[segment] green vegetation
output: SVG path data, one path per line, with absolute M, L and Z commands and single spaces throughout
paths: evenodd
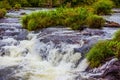
M 29 15 L 24 16 L 22 19 L 22 21 L 23 27 L 29 30 L 33 30 L 45 28 L 53 26 L 59 26 L 70 27 L 75 30 L 81 29 L 79 28 L 82 26 L 87 25 L 91 27 L 92 28 L 96 28 L 103 27 L 101 26 L 105 23 L 104 22 L 103 18 L 93 14 L 92 15 L 89 11 L 88 13 L 88 9 L 84 8 L 58 8 L 58 9 L 50 11 L 36 12 Z M 33 21 L 36 23 L 31 22 Z M 98 23 L 95 22 L 97 21 Z M 31 24 L 33 25 L 30 25 Z
M 21 5 L 19 4 L 15 4 L 14 8 L 15 10 L 19 10 L 21 7 Z
M 113 40 L 118 41 L 120 41 L 120 30 L 118 30 L 115 34 L 113 38 Z
M 112 1 L 108 0 L 99 0 L 93 4 L 94 10 L 95 13 L 98 14 L 102 15 L 105 14 L 110 14 L 111 12 L 112 7 L 113 5 Z
M 110 46 L 107 45 L 109 44 L 108 41 L 101 41 L 99 42 L 95 45 L 93 47 L 89 52 L 87 55 L 87 58 L 90 63 L 91 68 L 92 67 L 96 67 L 100 65 L 107 57 L 110 57 L 114 55 L 112 50 L 111 50 Z
M 0 8 L 4 8 L 8 10 L 12 8 L 11 7 L 9 3 L 7 2 L 9 1 L 4 0 L 2 1 L 0 1 Z
M 120 41 L 119 43 L 120 39 L 120 30 L 116 32 L 114 38 L 112 40 L 106 41 L 101 41 L 94 45 L 90 51 L 88 52 L 86 57 L 90 63 L 90 65 L 93 69 L 93 67 L 97 67 L 101 65 L 106 59 L 111 57 L 115 57 L 119 59 L 120 59 Z
M 93 3 L 104 1 L 105 3 L 108 2 L 109 4 L 110 0 L 0 0 L 0 2 L 4 3 L 4 2 L 8 3 L 6 4 L 11 6 L 9 7 L 13 7 L 17 4 L 19 4 L 23 7 L 54 7 L 67 6 L 72 7 L 80 6 L 84 6 L 88 5 L 86 6 L 90 5 L 95 4 Z M 116 5 L 119 5 L 120 1 L 118 0 L 113 0 L 111 1 L 115 2 Z M 103 2 L 101 5 L 104 4 Z M 106 3 L 105 6 L 107 6 Z
M 4 9 L 0 9 L 0 18 L 3 18 L 5 16 L 6 12 L 6 10 Z
M 115 7 L 120 7 L 120 0 L 112 0 L 114 3 Z
M 87 17 L 87 22 L 85 23 L 88 23 L 90 29 L 91 28 L 102 28 L 105 22 L 105 21 L 101 16 L 95 15 L 91 14 L 93 15 L 89 15 L 88 19 Z

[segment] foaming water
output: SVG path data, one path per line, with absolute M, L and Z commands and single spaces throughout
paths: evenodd
M 99 40 L 104 39 L 108 39 L 110 36 L 107 35 L 109 31 L 107 32 L 108 29 L 106 28 L 102 30 L 95 30 L 87 29 L 81 32 L 74 31 L 66 28 L 48 28 L 43 30 L 42 30 L 39 32 L 33 33 L 35 32 L 29 32 L 27 39 L 23 40 L 16 40 L 13 36 L 13 38 L 8 37 L 1 40 L 0 41 L 0 42 L 5 44 L 0 47 L 0 70 L 5 70 L 5 74 L 4 76 L 2 75 L 0 75 L 1 78 L 2 76 L 2 80 L 44 80 L 77 80 L 81 79 L 81 78 L 83 74 L 82 74 L 87 68 L 89 64 L 85 58 L 84 60 L 85 53 L 89 50 L 91 46 L 97 42 Z M 8 75 L 6 79 L 7 71 L 6 70 L 10 71 L 12 67 L 12 73 L 9 73 L 9 78 Z M 17 66 L 17 67 L 15 70 L 14 67 Z M 111 35 L 113 34 L 112 32 Z M 81 72 L 81 77 L 80 75 Z
M 15 74 L 11 76 L 14 77 L 18 77 L 22 79 L 29 80 L 74 80 L 76 76 L 72 73 L 72 70 L 74 70 L 77 63 L 80 59 L 81 57 L 81 53 L 76 53 L 74 52 L 74 48 L 78 48 L 81 46 L 76 44 L 70 44 L 62 43 L 58 46 L 60 47 L 58 49 L 53 42 L 49 42 L 45 44 L 45 43 L 39 41 L 36 37 L 36 35 L 29 40 L 26 40 L 20 41 L 18 45 L 15 45 L 13 44 L 17 42 L 13 39 L 4 40 L 4 42 L 6 41 L 10 41 L 7 43 L 11 43 L 11 45 L 6 46 L 2 47 L 2 48 L 6 49 L 4 50 L 9 52 L 5 52 L 4 56 L 1 56 L 0 58 L 1 62 L 0 64 L 0 68 L 4 68 L 10 66 L 21 66 L 21 69 L 15 70 Z

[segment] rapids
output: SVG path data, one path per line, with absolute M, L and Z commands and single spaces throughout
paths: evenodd
M 80 73 L 82 74 L 87 68 L 89 64 L 85 58 L 85 55 L 91 47 L 94 44 L 99 40 L 107 39 L 111 39 L 113 34 L 117 29 L 118 28 L 104 28 L 100 30 L 98 29 L 90 29 L 86 28 L 85 30 L 81 31 L 74 31 L 68 28 L 61 28 L 63 27 L 55 28 L 56 27 L 44 29 L 38 31 L 32 32 L 30 32 L 26 30 L 21 28 L 20 18 L 20 14 L 24 12 L 27 14 L 31 13 L 33 11 L 38 10 L 42 10 L 40 9 L 30 9 L 28 8 L 23 10 L 17 11 L 11 11 L 7 13 L 7 17 L 2 19 L 0 19 L 0 80 L 82 80 L 82 75 L 80 75 Z

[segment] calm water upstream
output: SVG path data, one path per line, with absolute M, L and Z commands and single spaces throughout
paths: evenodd
M 25 13 L 24 12 L 28 14 L 34 11 L 44 10 L 48 10 L 46 9 L 32 8 L 30 9 L 28 8 L 23 10 L 17 11 L 12 11 L 8 13 L 7 12 L 7 17 L 3 19 L 0 19 L 0 80 L 82 80 L 83 76 L 79 75 L 82 74 L 88 66 L 88 61 L 84 58 L 85 54 L 91 47 L 94 44 L 99 40 L 107 39 L 111 39 L 113 34 L 117 29 L 118 28 L 104 28 L 100 30 L 98 29 L 86 29 L 82 31 L 74 31 L 68 28 L 49 28 L 41 30 L 34 32 L 28 32 L 27 30 L 23 29 L 22 29 L 20 21 L 21 21 L 20 17 L 22 16 L 21 13 Z M 120 14 L 116 13 L 111 16 L 107 16 L 107 19 L 114 20 L 119 22 L 120 20 Z

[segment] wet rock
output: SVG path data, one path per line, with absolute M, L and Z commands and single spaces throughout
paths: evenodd
M 20 13 L 20 15 L 27 15 L 25 14 L 27 13 L 24 12 Z
M 87 26 L 85 24 L 84 26 L 80 26 L 78 30 L 82 31 L 83 30 L 87 28 Z
M 103 26 L 108 27 L 120 27 L 120 24 L 112 21 L 106 21 L 106 24 Z
M 114 58 L 108 62 L 105 62 L 107 63 L 98 68 L 92 69 L 94 70 L 89 70 L 90 74 L 88 73 L 90 77 L 94 78 L 96 80 L 120 80 L 120 60 L 119 60 L 115 58 Z
M 120 80 L 120 60 L 115 62 L 111 65 L 110 66 L 108 69 L 106 69 L 102 77 L 105 79 L 112 80 Z
M 0 70 L 0 80 L 10 80 L 10 79 L 13 75 L 14 73 L 15 75 L 14 71 L 18 69 L 20 69 L 20 67 L 18 66 L 10 66 L 12 67 L 8 67 L 1 69 Z

